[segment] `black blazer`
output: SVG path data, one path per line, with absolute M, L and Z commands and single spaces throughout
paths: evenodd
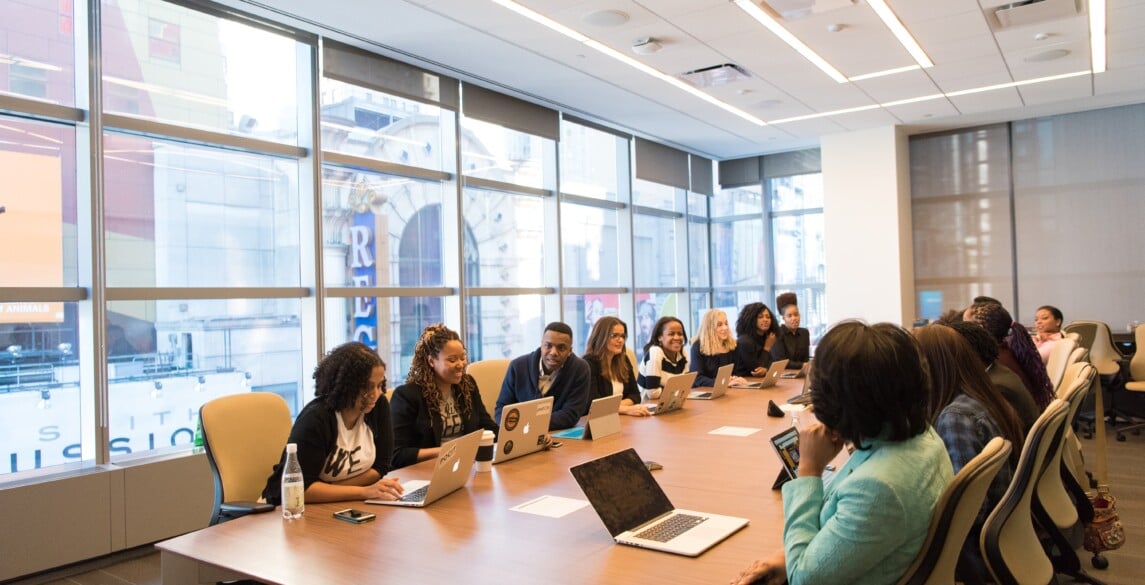
M 405 384 L 395 389 L 390 401 L 390 410 L 394 433 L 394 448 L 391 466 L 396 469 L 416 463 L 418 451 L 423 448 L 440 447 L 443 428 L 441 416 L 431 416 L 420 386 L 413 384 Z M 470 397 L 473 407 L 469 412 L 462 411 L 463 433 L 469 433 L 479 429 L 486 429 L 496 432 L 499 428 L 485 408 L 475 382 L 466 374 L 472 383 Z
M 585 355 L 583 359 L 589 365 L 591 385 L 591 398 L 596 399 L 613 395 L 612 381 L 604 378 L 601 371 L 601 364 L 599 358 L 594 355 Z M 624 382 L 622 395 L 624 399 L 630 399 L 635 404 L 641 404 L 641 396 L 635 378 L 635 373 L 631 372 L 629 379 Z
M 786 369 L 800 369 L 810 358 L 809 350 L 810 342 L 808 329 L 800 327 L 794 333 L 787 326 L 781 326 L 779 336 L 771 350 L 771 355 L 773 360 L 789 359 Z

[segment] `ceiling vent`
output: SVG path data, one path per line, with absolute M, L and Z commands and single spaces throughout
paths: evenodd
M 764 4 L 770 7 L 786 21 L 792 21 L 815 15 L 853 6 L 857 3 L 857 0 L 765 0 Z
M 698 69 L 680 74 L 679 78 L 699 88 L 712 87 L 731 83 L 751 78 L 750 74 L 740 66 L 730 63 L 726 63 Z
M 1077 16 L 1080 12 L 1076 0 L 1027 0 L 1000 6 L 987 13 L 993 17 L 989 19 L 995 31 L 1033 25 Z

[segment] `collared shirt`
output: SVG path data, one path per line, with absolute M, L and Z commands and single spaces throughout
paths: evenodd
M 539 372 L 538 379 L 538 388 L 542 396 L 547 395 L 548 390 L 551 385 L 552 381 L 561 369 L 559 367 L 551 373 L 546 374 L 543 363 L 543 354 L 538 363 Z

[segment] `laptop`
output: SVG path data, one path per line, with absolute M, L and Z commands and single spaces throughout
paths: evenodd
M 493 464 L 499 464 L 543 449 L 546 444 L 554 399 L 551 395 L 537 399 L 503 406 L 500 429 L 494 455 Z
M 797 477 L 797 472 L 799 461 L 799 431 L 793 426 L 772 437 L 770 441 L 781 462 L 781 468 L 778 476 L 773 484 L 772 489 L 778 489 L 786 482 Z M 821 477 L 824 482 L 830 481 L 834 474 L 834 468 L 828 464 Z
M 565 430 L 553 432 L 551 436 L 555 438 L 578 439 L 598 439 L 619 433 L 620 429 L 619 408 L 623 396 L 619 394 L 593 399 L 587 417 L 583 424 Z
M 653 403 L 645 405 L 654 416 L 682 409 L 690 392 L 691 387 L 697 375 L 696 371 L 670 377 L 664 382 L 660 396 Z
M 811 362 L 809 362 L 805 365 L 806 373 L 803 379 L 803 383 L 801 393 L 788 399 L 788 404 L 803 405 L 809 405 L 811 402 L 810 389 L 811 391 L 811 378 L 810 374 Z
M 402 484 L 404 492 L 401 498 L 394 500 L 368 499 L 365 503 L 370 504 L 411 507 L 424 507 L 450 494 L 464 486 L 469 477 L 484 430 L 478 430 L 447 442 L 442 445 L 430 480 L 411 480 Z
M 629 449 L 574 466 L 570 470 L 585 495 L 613 538 L 618 543 L 693 557 L 697 556 L 748 524 L 749 519 L 675 509 L 636 451 Z
M 744 388 L 757 389 L 768 388 L 774 386 L 783 373 L 789 360 L 784 359 L 773 362 L 760 381 L 734 385 L 730 386 L 733 388 Z
M 781 375 L 782 378 L 787 379 L 801 378 L 805 376 L 807 372 L 810 362 L 805 362 L 800 368 L 796 370 L 786 371 Z
M 709 400 L 722 397 L 726 392 L 729 386 L 729 382 L 732 375 L 733 364 L 728 364 L 718 369 L 714 381 L 714 385 L 710 391 L 702 390 L 694 390 L 690 392 L 687 398 L 692 399 Z

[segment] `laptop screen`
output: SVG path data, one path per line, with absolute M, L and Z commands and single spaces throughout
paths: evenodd
M 672 505 L 635 450 L 631 448 L 572 467 L 571 472 L 609 532 L 614 537 L 673 510 Z

